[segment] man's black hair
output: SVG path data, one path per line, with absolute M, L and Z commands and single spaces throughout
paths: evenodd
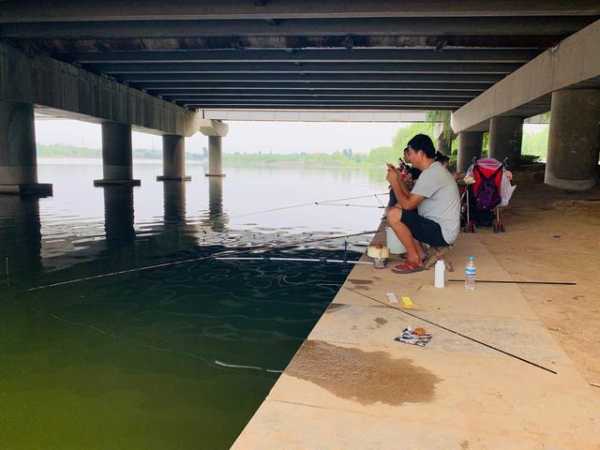
M 407 146 L 411 147 L 414 151 L 422 151 L 429 158 L 434 160 L 436 152 L 433 143 L 429 136 L 422 134 L 417 134 L 408 142 Z
M 436 151 L 434 160 L 437 161 L 443 164 L 450 161 L 448 160 L 450 159 L 448 156 Z

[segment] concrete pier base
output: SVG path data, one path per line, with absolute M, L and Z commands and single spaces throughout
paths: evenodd
M 483 132 L 461 132 L 459 135 L 459 146 L 457 164 L 457 172 L 465 172 L 472 162 L 474 158 L 480 158 L 482 152 Z
M 509 167 L 513 168 L 519 165 L 521 157 L 521 153 L 523 129 L 523 118 L 519 117 L 509 117 L 500 116 L 490 119 L 489 140 L 489 157 L 502 162 L 506 159 Z
M 209 166 L 208 173 L 206 173 L 206 177 L 224 177 L 225 175 L 222 169 L 222 136 L 209 136 Z
M 41 184 L 37 182 L 37 163 L 35 138 L 33 104 L 24 103 L 6 102 L 0 101 L 0 194 L 31 195 L 43 196 L 52 195 L 52 184 Z
M 157 181 L 190 181 L 191 177 L 185 175 L 185 139 L 183 136 L 175 135 L 163 135 L 163 175 L 157 177 Z
M 132 161 L 131 125 L 111 122 L 106 122 L 102 124 L 102 144 L 103 166 L 103 179 L 94 181 L 94 186 L 112 186 L 116 185 L 137 186 L 141 184 L 139 180 L 133 180 Z
M 583 89 L 581 90 L 565 90 L 553 92 L 552 96 L 548 151 L 545 175 L 545 183 L 551 186 L 567 190 L 580 191 L 592 188 L 597 182 L 597 174 L 600 149 L 600 90 Z

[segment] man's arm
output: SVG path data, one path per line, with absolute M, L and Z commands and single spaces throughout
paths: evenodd
M 416 209 L 421 202 L 423 201 L 424 197 L 409 192 L 404 182 L 399 175 L 396 169 L 392 167 L 388 167 L 388 174 L 387 179 L 391 186 L 400 206 L 404 209 L 409 210 Z

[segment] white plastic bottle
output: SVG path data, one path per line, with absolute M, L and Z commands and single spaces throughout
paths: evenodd
M 445 286 L 445 263 L 443 260 L 439 260 L 435 263 L 434 274 L 434 284 L 435 288 L 444 288 Z
M 476 284 L 476 274 L 475 257 L 469 255 L 467 263 L 465 267 L 465 290 L 475 290 Z

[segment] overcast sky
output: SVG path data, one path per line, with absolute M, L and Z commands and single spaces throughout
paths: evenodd
M 296 153 L 300 152 L 315 153 L 329 153 L 349 148 L 356 152 L 365 152 L 379 146 L 390 145 L 397 130 L 407 124 L 395 123 L 323 123 L 301 122 L 229 122 L 229 134 L 223 139 L 223 151 L 228 152 L 251 152 Z M 101 148 L 101 125 L 72 120 L 52 119 L 36 119 L 36 141 L 42 144 L 59 144 L 95 148 Z M 133 132 L 133 148 L 147 148 L 162 149 L 162 141 L 160 136 Z M 187 151 L 201 152 L 203 147 L 208 147 L 208 138 L 198 133 L 194 137 L 188 138 L 186 142 Z

